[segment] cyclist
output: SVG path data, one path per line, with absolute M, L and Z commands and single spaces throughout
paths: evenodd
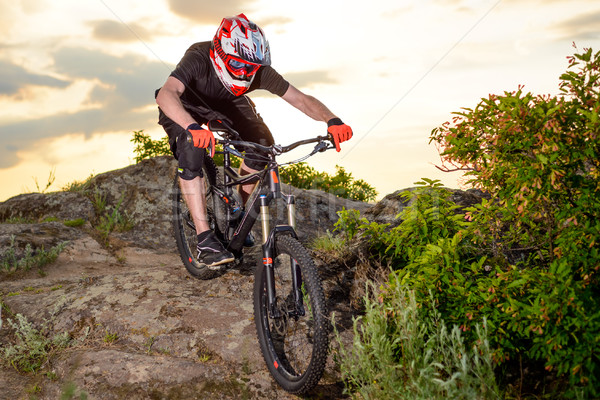
M 156 93 L 156 101 L 159 106 L 159 121 L 168 135 L 171 149 L 178 162 L 178 171 L 181 190 L 194 222 L 198 237 L 198 262 L 214 268 L 234 260 L 233 255 L 223 247 L 209 227 L 206 215 L 205 195 L 202 169 L 207 148 L 211 149 L 214 156 L 214 134 L 200 125 L 207 123 L 207 115 L 214 110 L 225 116 L 244 140 L 268 146 L 274 143 L 272 134 L 257 112 L 253 103 L 245 94 L 256 89 L 264 89 L 282 98 L 287 102 L 315 120 L 327 122 L 328 132 L 332 135 L 337 151 L 340 151 L 340 143 L 352 138 L 352 130 L 317 99 L 302 92 L 290 84 L 271 67 L 270 48 L 263 31 L 243 14 L 223 19 L 212 41 L 196 43 L 191 46 L 167 79 L 165 83 Z M 264 169 L 266 162 L 260 161 L 248 151 L 239 173 L 245 175 Z M 245 203 L 253 189 L 254 184 L 241 186 L 240 194 Z M 251 246 L 252 239 L 248 238 L 246 244 Z

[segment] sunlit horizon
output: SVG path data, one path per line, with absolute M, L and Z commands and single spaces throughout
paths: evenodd
M 342 153 L 330 152 L 312 157 L 308 162 L 316 169 L 334 174 L 336 164 L 377 188 L 379 199 L 399 189 L 410 187 L 423 177 L 440 180 L 448 187 L 463 188 L 460 173 L 443 173 L 434 166 L 440 162 L 437 150 L 429 141 L 430 131 L 452 118 L 452 114 L 464 107 L 472 108 L 491 93 L 514 91 L 522 84 L 526 93 L 558 95 L 559 75 L 567 69 L 566 57 L 574 53 L 573 45 L 598 49 L 600 34 L 600 4 L 590 1 L 542 0 L 447 1 L 371 2 L 368 7 L 356 1 L 315 2 L 311 0 L 299 3 L 242 0 L 204 4 L 173 0 L 125 1 L 94 0 L 50 2 L 46 0 L 30 0 L 0 4 L 0 28 L 2 52 L 0 58 L 0 153 L 0 202 L 24 192 L 44 188 L 52 171 L 56 179 L 48 191 L 61 190 L 65 185 L 97 174 L 131 165 L 134 161 L 132 131 L 143 130 L 155 140 L 165 134 L 157 123 L 154 90 L 162 85 L 187 48 L 194 42 L 210 40 L 222 17 L 242 12 L 263 27 L 272 47 L 273 67 L 303 92 L 317 97 L 354 130 L 354 138 L 342 146 Z M 278 143 L 286 144 L 295 140 L 325 133 L 324 123 L 315 122 L 276 97 L 259 91 L 250 94 Z

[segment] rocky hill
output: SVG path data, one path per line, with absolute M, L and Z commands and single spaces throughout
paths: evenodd
M 0 271 L 1 326 L 0 331 L 0 356 L 31 325 L 48 344 L 55 335 L 68 333 L 68 344 L 44 347 L 50 353 L 47 359 L 42 356 L 38 373 L 19 373 L 4 362 L 0 366 L 0 399 L 38 398 L 55 400 L 63 395 L 86 393 L 88 399 L 211 399 L 215 398 L 252 399 L 296 398 L 279 389 L 269 375 L 259 350 L 254 327 L 252 297 L 253 272 L 259 257 L 259 245 L 245 252 L 244 262 L 217 278 L 207 281 L 197 280 L 188 275 L 177 254 L 171 226 L 171 190 L 176 165 L 171 157 L 159 157 L 119 170 L 99 175 L 64 192 L 22 194 L 0 204 L 0 256 L 2 260 L 30 258 L 42 249 L 47 253 L 58 247 L 62 249 L 55 262 L 38 269 L 9 274 Z M 284 190 L 296 194 L 298 232 L 303 243 L 332 229 L 339 209 L 358 209 L 371 220 L 394 223 L 399 211 L 406 206 L 398 191 L 374 205 L 342 199 L 320 191 L 302 190 L 286 186 Z M 352 263 L 342 259 L 332 263 L 316 253 L 330 308 L 336 315 L 336 325 L 345 341 L 350 339 L 352 319 L 356 312 L 348 304 L 354 276 Z M 343 398 L 343 385 L 331 356 L 324 376 L 311 398 Z M 464 204 L 478 201 L 475 196 L 456 190 L 456 201 Z M 18 313 L 28 320 L 19 328 L 9 325 L 8 318 L 14 322 Z M 274 216 L 284 216 L 278 210 Z
M 0 375 L 0 399 L 29 398 L 56 399 L 69 390 L 87 393 L 89 399 L 294 398 L 278 388 L 269 375 L 259 350 L 254 328 L 252 298 L 253 271 L 259 256 L 259 245 L 246 252 L 244 262 L 217 279 L 206 281 L 197 280 L 187 274 L 176 252 L 170 221 L 171 209 L 170 197 L 175 168 L 175 162 L 170 157 L 159 157 L 119 170 L 99 175 L 69 191 L 46 194 L 35 193 L 19 195 L 0 204 L 0 247 L 4 259 L 26 257 L 27 248 L 48 250 L 61 244 L 65 247 L 55 262 L 37 270 L 10 274 L 0 273 L 0 295 L 3 325 L 0 331 L 0 354 L 4 355 L 4 348 L 15 343 L 17 331 L 7 321 L 22 313 L 47 339 L 66 331 L 72 339 L 67 348 L 56 349 L 36 374 L 22 374 L 3 363 Z M 299 237 L 305 242 L 333 227 L 338 211 L 345 207 L 367 211 L 371 205 L 337 198 L 324 192 L 284 187 L 297 195 Z M 314 393 L 322 398 L 338 398 L 341 394 L 341 386 L 331 360 L 328 373 Z M 330 304 L 348 322 L 353 312 L 342 299 L 331 294 L 338 290 L 339 274 L 331 273 L 328 285 Z M 106 227 L 115 221 L 112 231 Z

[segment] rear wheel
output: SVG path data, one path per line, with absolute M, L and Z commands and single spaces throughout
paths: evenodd
M 305 393 L 314 387 L 320 380 L 326 363 L 329 339 L 329 321 L 323 292 L 316 268 L 307 250 L 294 238 L 284 235 L 276 236 L 275 254 L 273 258 L 274 282 L 276 293 L 276 314 L 275 319 L 269 312 L 266 277 L 268 267 L 259 264 L 255 274 L 254 295 L 254 309 L 257 334 L 263 356 L 270 372 L 281 387 L 290 393 Z M 292 282 L 295 273 L 300 289 L 298 295 L 294 293 Z
M 195 277 L 202 279 L 211 279 L 218 275 L 219 271 L 211 270 L 204 264 L 199 263 L 196 259 L 197 235 L 195 227 L 189 210 L 184 200 L 179 184 L 179 177 L 176 173 L 173 186 L 172 207 L 173 216 L 172 220 L 177 247 L 182 261 L 188 272 Z M 226 216 L 224 206 L 215 194 L 213 188 L 218 185 L 217 180 L 217 169 L 212 159 L 206 157 L 203 169 L 207 209 L 207 216 L 210 228 L 216 233 L 217 237 L 221 240 L 225 240 L 226 225 L 225 220 Z

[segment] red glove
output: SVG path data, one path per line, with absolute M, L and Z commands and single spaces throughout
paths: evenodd
M 333 118 L 328 121 L 328 133 L 332 136 L 337 152 L 341 151 L 340 143 L 349 140 L 353 135 L 352 129 L 347 125 L 342 122 L 340 118 Z
M 211 131 L 204 129 L 197 123 L 193 123 L 187 127 L 188 135 L 188 141 L 192 141 L 194 146 L 200 148 L 208 148 L 211 157 L 214 157 L 215 149 L 215 140 L 214 135 Z

